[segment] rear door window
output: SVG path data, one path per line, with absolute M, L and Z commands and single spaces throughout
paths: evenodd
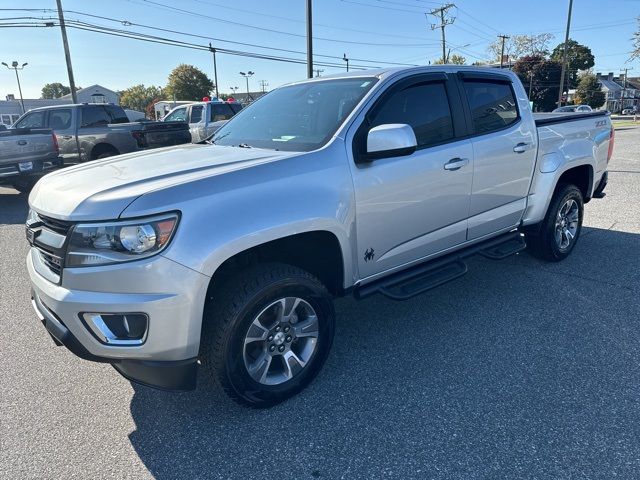
M 38 111 L 26 114 L 20 121 L 16 123 L 15 128 L 45 128 L 46 112 L 44 111 Z
M 473 123 L 474 133 L 479 134 L 483 134 L 500 130 L 518 121 L 519 117 L 514 94 L 511 85 L 507 83 L 482 80 L 463 80 L 464 88 L 471 112 L 472 119 Z
M 446 89 L 443 82 L 425 82 L 408 86 L 390 95 L 375 115 L 371 122 L 371 127 L 387 124 L 408 124 L 413 128 L 416 138 L 419 147 L 426 147 L 448 141 L 454 137 L 454 132 L 452 116 Z
M 129 123 L 130 120 L 127 116 L 125 111 L 121 107 L 111 106 L 109 105 L 105 107 L 110 117 L 110 123 Z
M 111 121 L 111 117 L 103 106 L 95 105 L 89 105 L 81 107 L 81 116 L 82 114 L 81 127 L 86 128 L 101 126 L 107 126 Z
M 198 123 L 202 120 L 203 106 L 201 105 L 191 106 L 190 118 L 190 122 L 188 123 Z
M 72 114 L 71 109 L 58 109 L 54 110 L 51 110 L 49 114 L 48 127 L 54 130 L 62 130 L 69 129 L 71 126 Z
M 210 121 L 214 122 L 227 120 L 234 116 L 235 112 L 232 108 L 230 104 L 226 103 L 222 103 L 218 104 L 211 104 L 211 112 Z

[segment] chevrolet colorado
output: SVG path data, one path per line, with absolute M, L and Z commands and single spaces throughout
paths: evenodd
M 206 384 L 219 383 L 236 402 L 262 408 L 286 399 L 308 385 L 324 363 L 332 343 L 335 320 L 331 297 L 348 294 L 363 297 L 377 292 L 398 300 L 416 295 L 466 273 L 465 257 L 477 253 L 496 260 L 529 247 L 539 257 L 556 262 L 570 255 L 580 235 L 584 204 L 603 195 L 614 138 L 610 118 L 604 113 L 532 115 L 525 90 L 514 73 L 486 68 L 436 66 L 361 72 L 308 80 L 277 88 L 237 114 L 206 144 L 190 144 L 110 158 L 48 174 L 32 190 L 26 232 L 31 248 L 26 260 L 36 313 L 54 340 L 84 359 L 111 363 L 127 379 L 167 390 L 194 389 L 198 368 Z

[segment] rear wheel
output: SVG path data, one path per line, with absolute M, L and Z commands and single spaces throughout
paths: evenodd
M 267 407 L 278 403 L 296 394 L 309 384 L 324 364 L 333 340 L 335 317 L 331 296 L 322 284 L 308 272 L 292 266 L 272 263 L 254 266 L 235 276 L 211 299 L 205 313 L 205 324 L 201 347 L 205 373 L 221 384 L 227 394 L 238 403 L 255 407 Z
M 575 185 L 563 185 L 557 189 L 551 201 L 545 217 L 536 232 L 528 233 L 526 237 L 527 243 L 532 254 L 542 259 L 556 262 L 565 259 L 571 252 L 577 243 L 581 230 L 584 209 L 582 193 Z

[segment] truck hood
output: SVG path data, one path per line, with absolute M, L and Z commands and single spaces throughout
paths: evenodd
M 190 182 L 263 163 L 293 156 L 298 153 L 209 145 L 188 144 L 178 146 L 117 156 L 62 169 L 45 176 L 36 184 L 29 197 L 30 206 L 40 213 L 57 219 L 78 221 L 116 219 L 130 203 L 140 196 L 151 191 L 160 190 L 182 183 Z

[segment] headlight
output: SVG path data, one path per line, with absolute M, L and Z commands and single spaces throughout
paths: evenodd
M 69 267 L 106 265 L 144 258 L 157 254 L 165 248 L 170 241 L 178 223 L 178 215 L 174 213 L 135 220 L 89 224 L 79 224 L 74 227 L 68 247 L 65 266 Z

